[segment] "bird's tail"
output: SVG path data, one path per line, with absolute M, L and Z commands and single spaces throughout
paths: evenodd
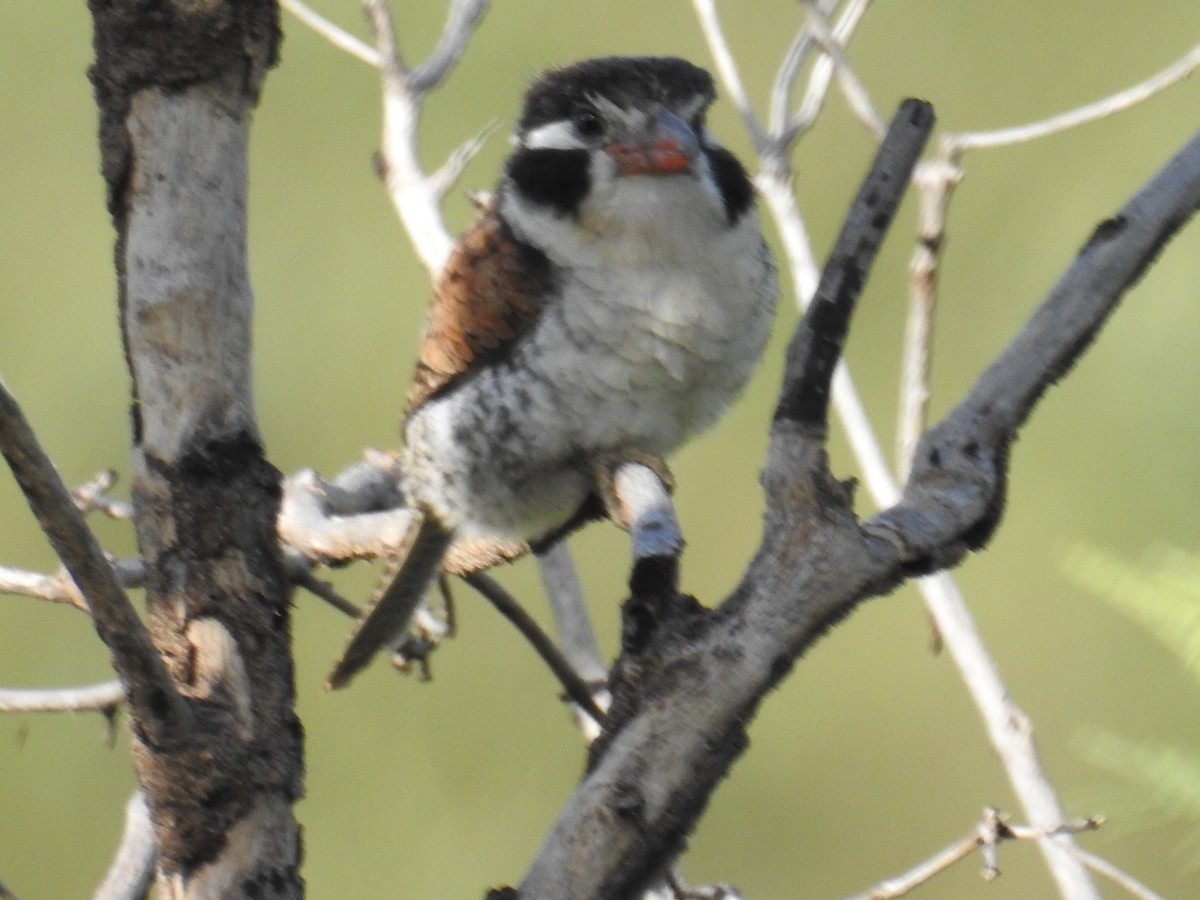
M 419 522 L 411 529 L 408 547 L 403 551 L 394 575 L 361 619 L 345 650 L 327 679 L 326 689 L 337 689 L 345 686 L 385 646 L 398 643 L 403 639 L 414 611 L 439 572 L 444 555 L 452 540 L 452 534 L 432 517 L 416 512 Z

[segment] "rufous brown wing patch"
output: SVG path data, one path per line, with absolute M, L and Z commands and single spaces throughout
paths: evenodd
M 494 212 L 489 210 L 459 239 L 435 287 L 414 379 L 406 397 L 410 411 L 477 369 L 526 332 L 541 312 L 541 299 L 549 284 L 545 259 L 530 248 L 520 245 Z

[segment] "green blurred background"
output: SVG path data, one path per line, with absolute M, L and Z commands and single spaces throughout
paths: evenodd
M 1200 226 L 1173 242 L 1071 376 L 1048 395 L 1015 449 L 1007 516 L 991 547 L 959 568 L 960 580 L 1015 699 L 1033 718 L 1042 755 L 1071 815 L 1106 813 L 1111 822 L 1084 842 L 1171 898 L 1200 895 L 1194 824 L 1141 814 L 1126 783 L 1083 762 L 1079 738 L 1090 726 L 1200 748 L 1199 690 L 1159 644 L 1063 576 L 1065 554 L 1082 543 L 1134 560 L 1164 544 L 1199 549 Z M 498 616 L 467 590 L 458 590 L 462 634 L 436 655 L 432 685 L 376 667 L 344 695 L 321 691 L 322 675 L 346 638 L 347 621 L 317 600 L 298 592 L 295 619 L 299 708 L 307 729 L 306 873 L 312 897 L 478 898 L 485 886 L 516 882 L 581 772 L 582 750 L 546 671 Z M 752 724 L 750 750 L 717 793 L 683 863 L 689 881 L 730 881 L 754 899 L 845 896 L 909 866 L 968 831 L 985 804 L 1017 811 L 951 661 L 930 652 L 930 626 L 912 589 L 868 603 L 805 658 Z M 287 473 L 308 465 L 331 475 L 369 446 L 392 446 L 428 286 L 371 168 L 380 112 L 375 74 L 286 17 L 282 64 L 269 78 L 252 137 L 251 263 L 258 304 L 255 356 L 258 412 L 272 460 Z M 89 83 L 90 21 L 82 4 L 0 3 L 0 367 L 69 483 L 109 466 L 128 473 L 127 382 L 115 320 L 110 225 L 104 211 Z M 934 380 L 934 412 L 945 412 L 1030 312 L 1099 219 L 1107 215 L 1200 125 L 1200 83 L 1195 78 L 1130 113 L 1028 146 L 971 155 L 951 216 Z M 884 113 L 909 94 L 933 101 L 943 130 L 989 129 L 1036 119 L 1125 87 L 1166 65 L 1200 38 L 1200 3 L 926 1 L 877 3 L 851 48 L 858 73 Z M 110 747 L 99 715 L 0 718 L 0 879 L 24 899 L 88 896 L 108 864 L 133 782 L 123 729 Z M 429 100 L 422 147 L 430 166 L 494 118 L 511 125 L 523 86 L 546 65 L 607 53 L 677 54 L 710 62 L 689 3 L 521 1 L 494 4 L 453 81 Z M 783 344 L 796 317 L 785 298 L 767 363 L 724 424 L 676 458 L 679 510 L 688 540 L 683 586 L 713 604 L 733 586 L 757 542 L 762 502 L 757 483 Z M 106 653 L 78 611 L 8 596 L 0 599 L 0 685 L 63 685 L 107 678 Z M 847 354 L 879 431 L 890 435 L 915 205 L 906 204 L 856 319 Z M 819 256 L 826 251 L 872 148 L 838 98 L 798 154 L 798 189 Z M 722 10 L 752 96 L 761 100 L 799 17 L 794 2 L 723 3 Z M 616 528 L 595 526 L 574 541 L 605 651 L 614 653 L 629 548 Z M 972 860 L 924 888 L 920 897 L 1042 898 L 1052 892 L 1034 848 L 1009 844 L 1002 852 L 1003 878 L 985 888 Z M 0 478 L 0 563 L 46 571 L 55 562 L 7 474 Z M 445 7 L 429 0 L 394 6 L 407 54 L 419 60 L 437 38 Z M 463 188 L 489 188 L 507 144 L 496 135 L 466 173 Z M 522 562 L 502 577 L 543 618 L 545 605 L 532 566 Z M 736 114 L 722 102 L 711 124 L 744 159 L 749 151 Z M 361 35 L 365 29 L 355 0 L 322 0 L 317 8 Z M 375 574 L 364 565 L 335 575 L 347 595 L 364 598 Z M 128 525 L 94 522 L 113 552 L 133 552 Z M 469 221 L 470 209 L 457 191 L 447 213 L 456 230 Z M 836 473 L 856 474 L 840 435 L 832 442 Z

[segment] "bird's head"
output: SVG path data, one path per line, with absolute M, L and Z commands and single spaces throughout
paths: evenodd
M 511 195 L 526 217 L 599 223 L 596 228 L 615 227 L 657 215 L 678 215 L 680 211 L 725 226 L 734 225 L 752 205 L 752 190 L 744 168 L 715 139 L 705 124 L 705 115 L 716 94 L 708 72 L 678 58 L 609 57 L 589 60 L 546 72 L 529 89 L 514 137 L 515 148 L 506 166 L 503 190 Z

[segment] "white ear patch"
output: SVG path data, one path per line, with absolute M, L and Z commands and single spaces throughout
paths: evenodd
M 573 124 L 568 120 L 560 120 L 537 127 L 526 134 L 522 142 L 525 147 L 532 149 L 548 149 L 565 150 L 586 149 L 586 145 L 575 132 Z

